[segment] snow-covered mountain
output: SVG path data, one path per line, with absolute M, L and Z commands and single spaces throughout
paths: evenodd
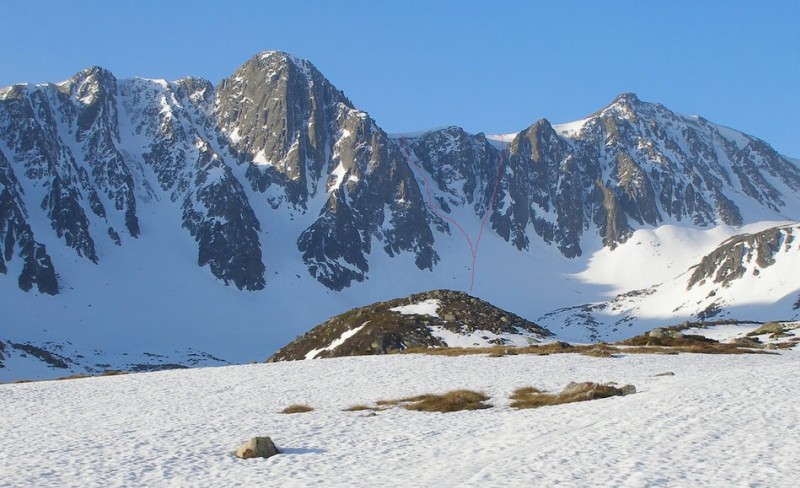
M 578 122 L 556 126 L 543 119 L 511 137 L 470 134 L 457 127 L 389 137 L 367 113 L 359 110 L 310 63 L 276 51 L 255 55 L 217 86 L 196 77 L 178 80 L 118 79 L 102 68 L 90 68 L 61 83 L 0 88 L 0 257 L 0 306 L 7 312 L 0 327 L 0 342 L 34 345 L 52 353 L 70 350 L 68 368 L 80 371 L 141 364 L 148 357 L 185 358 L 197 353 L 233 361 L 262 359 L 300 332 L 352 307 L 432 289 L 462 289 L 532 320 L 555 309 L 604 300 L 613 295 L 652 286 L 683 273 L 724 240 L 754 226 L 758 229 L 800 220 L 800 171 L 796 162 L 775 152 L 763 140 L 623 94 L 602 110 Z M 628 253 L 652 257 L 647 273 L 624 265 Z M 697 311 L 666 304 L 659 310 L 676 310 L 660 319 L 680 318 Z M 719 301 L 720 306 L 736 307 L 738 300 Z M 800 289 L 791 277 L 786 288 Z M 635 240 L 638 232 L 654 238 Z M 679 244 L 674 235 L 690 236 Z

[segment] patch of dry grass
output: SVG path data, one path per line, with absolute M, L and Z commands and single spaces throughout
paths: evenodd
M 626 391 L 635 390 L 632 386 L 619 388 L 610 384 L 603 384 L 587 382 L 585 383 L 571 383 L 561 392 L 557 394 L 544 392 L 534 387 L 525 387 L 515 390 L 510 397 L 513 402 L 509 405 L 513 408 L 523 409 L 564 404 L 624 395 Z
M 575 347 L 586 347 L 584 346 L 573 346 L 564 342 L 557 341 L 555 342 L 539 345 L 533 345 L 521 347 L 509 346 L 473 347 L 443 347 L 439 348 L 419 347 L 405 349 L 394 352 L 400 354 L 421 354 L 445 356 L 484 355 L 491 357 L 498 357 L 522 354 L 531 354 L 544 355 L 562 352 L 578 352 Z
M 437 395 L 436 394 L 422 395 L 411 399 L 403 407 L 409 410 L 432 412 L 443 412 L 443 413 L 467 410 L 474 410 L 490 408 L 492 406 L 483 402 L 490 398 L 483 393 L 470 390 L 456 390 Z
M 618 352 L 630 354 L 673 354 L 684 353 L 707 354 L 773 354 L 769 352 L 761 350 L 755 350 L 735 344 L 723 343 L 713 342 L 715 343 L 704 343 L 680 345 L 668 346 L 658 346 L 648 345 L 620 348 Z
M 361 404 L 357 404 L 359 405 L 353 405 L 344 409 L 344 411 L 353 412 L 370 410 L 374 410 L 375 409 L 367 405 Z
M 70 380 L 88 378 L 92 375 L 77 373 L 72 375 L 56 378 L 56 380 Z
M 483 393 L 470 390 L 460 389 L 441 394 L 426 394 L 390 400 L 377 400 L 376 405 L 387 407 L 401 405 L 408 410 L 432 412 L 451 412 L 467 410 L 474 410 L 490 408 L 492 405 L 483 403 L 490 398 Z
M 608 358 L 623 354 L 675 354 L 684 353 L 707 354 L 772 354 L 769 352 L 755 349 L 758 345 L 723 343 L 698 335 L 685 335 L 677 337 L 650 337 L 648 332 L 644 334 L 611 344 L 603 343 L 574 345 L 559 341 L 522 347 L 506 346 L 476 347 L 422 347 L 393 351 L 400 354 L 421 354 L 445 356 L 484 355 L 491 357 L 501 357 L 520 354 L 543 355 L 566 353 L 576 353 L 588 356 Z M 778 347 L 792 347 L 779 345 Z
M 453 357 L 457 356 L 486 354 L 498 356 L 504 354 L 505 347 L 494 346 L 490 347 L 438 347 L 434 348 L 428 347 L 414 347 L 401 350 L 397 350 L 390 352 L 393 354 L 422 354 Z
M 765 351 L 757 351 L 739 344 L 722 343 L 700 336 L 686 336 L 679 338 L 668 337 L 651 339 L 644 335 L 611 344 L 572 345 L 562 342 L 555 342 L 546 344 L 521 347 L 502 346 L 466 348 L 412 348 L 396 352 L 402 354 L 423 354 L 453 357 L 458 356 L 483 354 L 492 357 L 499 357 L 522 354 L 537 355 L 543 355 L 567 353 L 576 353 L 588 356 L 608 358 L 621 354 L 671 354 L 688 353 L 711 354 L 740 354 L 769 353 Z
M 129 373 L 127 371 L 117 370 L 106 370 L 101 373 L 101 376 L 109 376 L 124 375 Z
M 533 395 L 544 393 L 543 391 L 537 388 L 530 386 L 526 387 L 519 388 L 514 391 L 510 397 L 510 399 L 515 400 L 521 400 Z
M 314 410 L 314 408 L 308 405 L 302 404 L 293 404 L 283 409 L 280 413 L 288 414 L 309 412 Z

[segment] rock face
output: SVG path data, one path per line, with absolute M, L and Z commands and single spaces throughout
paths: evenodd
M 581 255 L 580 238 L 588 229 L 595 228 L 605 244 L 612 247 L 627 238 L 634 229 L 644 225 L 686 221 L 699 226 L 717 224 L 742 225 L 743 218 L 732 189 L 739 189 L 752 200 L 769 209 L 784 209 L 790 194 L 800 188 L 800 170 L 787 159 L 770 155 L 766 144 L 712 124 L 701 118 L 681 117 L 660 105 L 641 102 L 634 94 L 623 94 L 605 109 L 577 123 L 555 126 L 543 119 L 516 136 L 508 148 L 509 162 L 501 187 L 504 204 L 497 207 L 492 217 L 495 229 L 522 249 L 530 238 L 525 232 L 530 223 L 540 238 L 557 245 L 566 257 Z
M 236 457 L 243 459 L 260 458 L 268 458 L 279 453 L 279 452 L 270 437 L 254 437 L 239 447 L 235 453 Z
M 670 338 L 678 339 L 684 336 L 680 330 L 670 330 L 660 327 L 656 327 L 647 333 L 648 337 L 655 339 Z
M 0 273 L 6 274 L 8 270 L 6 263 L 15 259 L 19 259 L 22 265 L 18 280 L 19 287 L 26 291 L 30 290 L 35 286 L 40 293 L 52 295 L 58 293 L 59 287 L 53 265 L 44 245 L 35 240 L 31 227 L 27 221 L 27 213 L 21 195 L 21 190 L 13 171 L 4 155 L 0 151 Z
M 268 359 L 269 362 L 360 355 L 385 354 L 394 351 L 420 347 L 451 347 L 465 343 L 469 346 L 484 346 L 508 344 L 516 341 L 523 343 L 536 342 L 551 335 L 549 331 L 514 314 L 502 310 L 488 303 L 461 292 L 439 290 L 409 296 L 354 309 L 332 318 L 316 327 L 278 351 Z
M 740 235 L 732 238 L 725 242 L 712 252 L 704 257 L 692 274 L 686 287 L 690 289 L 696 285 L 701 285 L 708 281 L 719 284 L 726 287 L 736 280 L 740 279 L 749 271 L 757 275 L 764 269 L 775 264 L 777 256 L 791 252 L 800 252 L 800 242 L 796 238 L 800 233 L 800 225 L 791 225 L 771 228 L 758 233 Z
M 17 85 L 0 90 L 0 274 L 13 273 L 21 289 L 56 295 L 60 290 L 58 256 L 76 256 L 88 266 L 102 265 L 105 257 L 136 239 L 145 239 L 161 214 L 181 214 L 171 225 L 195 240 L 197 263 L 224 284 L 251 291 L 265 289 L 272 256 L 263 251 L 272 239 L 289 240 L 310 277 L 333 291 L 367 279 L 375 255 L 410 255 L 416 268 L 433 271 L 440 261 L 439 236 L 460 233 L 455 217 L 487 222 L 487 229 L 509 243 L 509 252 L 529 252 L 535 240 L 556 246 L 566 259 L 582 255 L 584 238 L 595 236 L 611 248 L 624 241 L 638 227 L 683 222 L 702 227 L 718 224 L 740 225 L 755 215 L 778 219 L 799 218 L 800 169 L 764 142 L 699 118 L 679 116 L 660 105 L 642 102 L 633 94 L 622 94 L 607 107 L 581 121 L 559 126 L 542 119 L 498 145 L 496 139 L 450 127 L 411 137 L 390 138 L 367 113 L 359 110 L 309 62 L 278 52 L 263 52 L 250 59 L 217 86 L 196 77 L 178 80 L 118 79 L 104 68 L 92 67 L 59 84 Z

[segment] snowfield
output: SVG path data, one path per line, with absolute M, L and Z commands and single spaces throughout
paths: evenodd
M 800 439 L 797 402 L 800 397 L 800 350 L 773 355 L 632 355 L 613 358 L 594 358 L 571 354 L 506 357 L 395 355 L 191 369 L 63 381 L 0 385 L 2 448 L 0 452 L 0 486 L 277 486 L 284 487 L 419 486 L 442 487 L 535 486 L 796 486 Z M 511 410 L 507 396 L 516 388 L 529 385 L 557 392 L 571 381 L 632 383 L 639 392 L 629 396 L 529 410 Z M 492 409 L 444 414 L 407 411 L 397 407 L 374 414 L 342 411 L 349 406 L 424 393 L 442 392 L 458 388 L 482 390 L 491 396 Z M 271 436 L 283 453 L 268 459 L 240 460 L 232 456 L 236 446 L 254 436 Z M 276 413 L 292 403 L 306 403 L 316 408 L 314 412 L 288 415 Z M 675 376 L 655 376 L 670 371 Z

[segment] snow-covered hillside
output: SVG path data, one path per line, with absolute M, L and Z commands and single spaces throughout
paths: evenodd
M 787 351 L 777 355 L 634 355 L 615 358 L 595 358 L 571 354 L 492 357 L 480 356 L 445 357 L 413 355 L 347 358 L 209 368 L 0 386 L 0 429 L 3 433 L 0 455 L 0 486 L 199 486 L 363 487 L 386 486 L 475 487 L 539 486 L 796 486 L 797 455 L 800 450 L 800 425 L 797 421 L 799 352 Z M 572 380 L 629 383 L 638 389 L 634 395 L 528 410 L 510 409 L 509 394 L 524 385 L 557 392 Z M 490 409 L 442 414 L 392 408 L 373 415 L 363 411 L 342 411 L 349 406 L 459 388 L 477 389 L 491 396 Z M 239 460 L 232 455 L 236 447 L 253 436 L 271 436 L 283 453 L 268 459 Z M 313 412 L 287 415 L 277 412 L 296 402 L 315 407 Z
M 703 232 L 663 226 L 652 232 L 638 230 L 622 249 L 598 252 L 590 263 L 588 270 L 578 275 L 591 282 L 601 282 L 616 265 L 641 270 L 641 275 L 631 274 L 617 284 L 617 293 L 611 299 L 559 309 L 541 316 L 538 322 L 566 340 L 616 340 L 638 334 L 658 325 L 678 322 L 683 318 L 703 321 L 726 320 L 797 320 L 800 316 L 800 285 L 797 272 L 800 268 L 800 225 L 763 222 L 739 230 L 747 231 L 716 244 L 717 236 L 724 235 L 724 228 Z

